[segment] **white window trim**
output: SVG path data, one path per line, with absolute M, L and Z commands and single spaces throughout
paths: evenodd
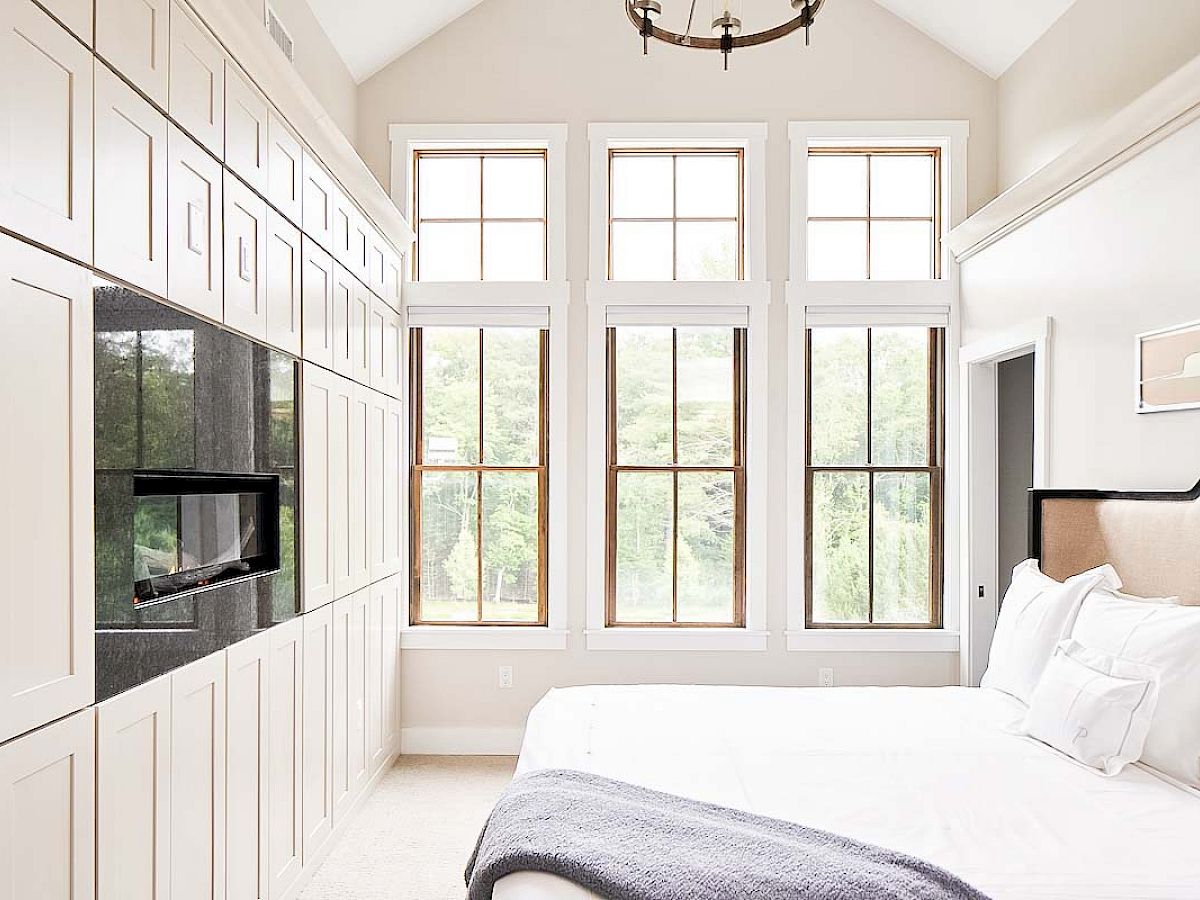
M 648 293 L 655 298 L 677 297 L 693 303 L 697 292 L 710 291 L 721 294 L 728 304 L 732 285 L 740 296 L 755 297 L 757 292 L 745 286 L 766 283 L 766 122 L 743 123 L 591 123 L 588 130 L 590 155 L 589 299 L 628 302 L 625 298 L 637 296 L 644 300 Z M 744 227 L 745 231 L 744 278 L 736 282 L 705 282 L 671 281 L 640 282 L 612 281 L 608 279 L 608 234 L 609 150 L 615 148 L 635 148 L 639 146 L 664 147 L 712 147 L 739 148 L 744 151 Z
M 547 622 L 546 626 L 410 625 L 407 603 L 399 632 L 402 649 L 476 650 L 480 649 L 561 650 L 568 646 L 568 550 L 566 536 L 568 496 L 567 469 L 567 434 L 569 411 L 569 379 L 567 313 L 570 292 L 568 284 L 485 282 L 481 291 L 462 292 L 458 283 L 436 283 L 406 284 L 406 309 L 410 316 L 424 307 L 497 307 L 507 310 L 522 308 L 547 312 L 549 325 L 549 452 L 547 582 Z M 406 473 L 411 462 L 410 419 L 405 426 L 404 464 Z M 411 396 L 407 389 L 409 341 L 405 340 L 405 396 Z
M 768 347 L 767 316 L 771 288 L 767 282 L 745 283 L 740 291 L 730 292 L 731 283 L 681 283 L 698 289 L 689 298 L 676 291 L 660 292 L 661 284 L 621 283 L 622 291 L 613 293 L 588 284 L 587 364 L 588 368 L 587 403 L 588 430 L 586 560 L 587 602 L 586 645 L 588 650 L 767 650 L 768 638 L 766 610 L 766 573 L 767 431 L 766 414 Z M 605 626 L 606 531 L 606 414 L 607 410 L 606 331 L 609 308 L 620 307 L 678 307 L 681 311 L 717 307 L 743 306 L 747 312 L 746 499 L 745 628 L 675 627 L 665 628 Z
M 960 588 L 960 493 L 958 424 L 959 408 L 959 370 L 957 352 L 960 337 L 959 269 L 946 245 L 945 235 L 966 216 L 966 155 L 968 124 L 964 121 L 805 121 L 789 123 L 791 173 L 789 281 L 787 287 L 788 330 L 787 581 L 787 648 L 796 651 L 960 652 L 961 604 L 955 594 Z M 942 311 L 948 318 L 945 369 L 945 405 L 943 621 L 942 629 L 811 629 L 805 627 L 805 532 L 804 509 L 805 385 L 804 335 L 809 307 L 843 308 L 848 316 L 861 315 L 865 323 L 873 311 L 920 316 L 920 311 Z M 938 146 L 941 152 L 943 242 L 941 279 L 916 281 L 808 281 L 807 276 L 807 190 L 809 146 L 822 143 L 849 146 Z
M 388 131 L 391 148 L 391 198 L 416 230 L 417 224 L 412 218 L 412 179 L 414 154 L 420 150 L 461 148 L 466 149 L 545 149 L 547 154 L 547 279 L 530 282 L 431 282 L 427 284 L 453 284 L 461 290 L 484 290 L 490 285 L 528 285 L 565 283 L 567 279 L 566 248 L 566 149 L 568 129 L 566 124 L 390 124 Z M 412 284 L 411 266 L 405 265 L 405 279 Z

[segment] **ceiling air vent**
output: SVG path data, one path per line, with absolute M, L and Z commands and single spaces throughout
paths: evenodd
M 274 8 L 269 5 L 267 7 L 266 26 L 271 37 L 290 62 L 294 62 L 294 42 L 290 34 L 283 25 Z

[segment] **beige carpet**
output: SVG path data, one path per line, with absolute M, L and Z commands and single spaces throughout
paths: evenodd
M 437 757 L 405 756 L 387 773 L 303 893 L 300 900 L 464 900 L 463 870 L 479 831 L 496 800 L 511 778 L 516 760 L 512 757 Z

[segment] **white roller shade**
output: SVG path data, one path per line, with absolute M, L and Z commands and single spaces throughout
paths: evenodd
M 807 306 L 805 310 L 805 324 L 809 327 L 834 326 L 915 326 L 945 328 L 949 326 L 949 308 L 941 306 Z
M 542 306 L 495 306 L 411 306 L 406 309 L 409 327 L 455 326 L 460 327 L 522 327 L 549 328 L 549 308 Z
M 606 322 L 608 326 L 650 325 L 665 326 L 711 325 L 735 327 L 747 327 L 749 319 L 748 310 L 746 306 L 683 306 L 611 305 L 606 308 Z

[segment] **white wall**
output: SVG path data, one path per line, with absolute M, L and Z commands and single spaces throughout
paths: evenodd
M 1134 337 L 1137 333 L 1200 318 L 1200 159 L 1200 125 L 1188 126 L 965 262 L 962 271 L 965 343 L 1046 314 L 1055 320 L 1050 356 L 1049 487 L 1177 489 L 1193 486 L 1200 477 L 1200 410 L 1144 415 L 1134 414 Z
M 999 181 L 1002 191 L 1044 165 L 1200 51 L 1200 3 L 1195 0 L 1161 0 L 1132 4 L 1127 0 L 1079 0 L 998 80 Z
M 770 508 L 767 559 L 769 650 L 765 652 L 588 652 L 583 647 L 586 516 L 602 513 L 584 508 L 586 451 L 584 286 L 587 279 L 588 168 L 586 126 L 590 121 L 768 121 L 768 275 L 774 283 L 770 338 L 768 479 L 782 497 L 785 475 L 786 317 L 782 302 L 788 255 L 788 119 L 969 119 L 969 205 L 973 209 L 992 197 L 995 186 L 995 82 L 869 0 L 836 0 L 822 13 L 807 50 L 801 37 L 735 54 L 726 74 L 717 55 L 655 45 L 644 59 L 638 36 L 614 0 L 575 0 L 560 11 L 533 0 L 489 0 L 363 84 L 359 96 L 358 148 L 382 182 L 388 183 L 390 160 L 386 129 L 391 122 L 568 122 L 568 275 L 572 283 L 570 319 L 570 416 L 566 465 L 573 485 L 569 521 L 553 528 L 569 542 L 570 648 L 555 652 L 406 651 L 403 656 L 403 720 L 407 729 L 481 728 L 517 734 L 531 705 L 551 686 L 595 682 L 700 682 L 786 685 L 816 683 L 818 666 L 835 666 L 838 683 L 946 684 L 957 680 L 957 655 L 916 653 L 789 653 L 785 648 L 785 507 L 777 503 Z M 497 666 L 515 665 L 515 688 L 497 688 Z

